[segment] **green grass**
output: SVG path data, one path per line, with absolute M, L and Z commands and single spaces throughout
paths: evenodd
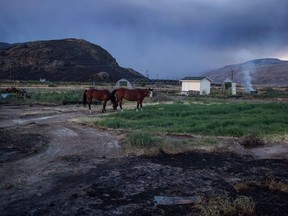
M 143 112 L 137 112 L 134 110 L 127 110 L 123 112 L 112 113 L 111 115 L 101 116 L 96 119 L 93 123 L 103 127 L 145 131 L 155 133 L 184 133 L 204 135 L 241 137 L 252 133 L 262 135 L 284 134 L 288 132 L 288 104 L 280 103 L 250 103 L 220 104 L 184 104 L 179 103 L 175 104 L 166 104 L 145 106 Z
M 129 134 L 128 136 L 128 140 L 132 146 L 134 146 L 140 148 L 148 148 L 153 147 L 155 143 L 160 142 L 161 142 L 161 140 L 156 138 L 157 137 L 153 136 L 154 135 L 148 132 L 135 131 L 135 132 Z
M 52 92 L 46 91 L 48 92 L 37 92 L 33 93 L 32 98 L 32 102 L 35 103 L 62 104 L 63 101 L 69 101 L 67 100 L 74 101 L 81 101 L 82 99 L 83 91 L 61 91 L 57 92 L 53 91 Z
M 51 89 L 53 90 L 45 89 L 36 89 L 30 90 L 31 89 L 27 90 L 27 95 L 28 95 L 32 98 L 25 98 L 21 96 L 18 96 L 14 93 L 9 93 L 9 97 L 5 98 L 7 99 L 1 100 L 4 102 L 22 104 L 50 104 L 59 105 L 63 103 L 63 101 L 82 101 L 83 95 L 84 90 L 80 89 L 81 90 L 57 90 Z

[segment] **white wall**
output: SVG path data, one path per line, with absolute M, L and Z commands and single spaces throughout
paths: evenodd
M 182 91 L 184 92 L 192 90 L 195 91 L 200 91 L 200 82 L 199 80 L 191 81 L 193 80 L 188 80 L 186 81 L 182 81 Z
M 210 81 L 205 78 L 206 79 L 201 80 L 200 91 L 200 95 L 208 95 L 210 94 L 211 84 L 210 86 L 211 82 Z
M 182 92 L 187 92 L 192 90 L 193 91 L 199 91 L 201 96 L 202 95 L 210 94 L 211 82 L 207 79 L 206 78 L 202 80 L 185 80 L 181 81 L 182 83 Z

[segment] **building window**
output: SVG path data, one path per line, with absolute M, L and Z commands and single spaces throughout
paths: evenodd
M 119 86 L 126 86 L 127 88 L 128 84 L 127 86 L 127 81 L 120 81 L 119 84 Z

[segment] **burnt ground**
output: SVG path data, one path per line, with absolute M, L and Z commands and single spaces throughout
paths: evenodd
M 163 154 L 147 157 L 125 156 L 115 132 L 109 132 L 77 124 L 71 120 L 88 114 L 87 110 L 76 106 L 55 107 L 25 106 L 0 106 L 0 113 L 0 209 L 1 215 L 173 215 L 231 215 L 231 211 L 217 210 L 217 205 L 220 206 L 220 200 L 230 202 L 240 197 L 245 197 L 255 204 L 254 215 L 288 215 L 288 173 L 287 144 L 265 146 L 261 148 L 242 151 L 224 150 L 220 148 L 214 151 L 196 150 L 191 152 L 174 155 Z M 196 197 L 198 202 L 191 204 L 155 205 L 155 196 L 182 197 Z M 214 210 L 208 214 L 204 209 L 210 209 L 211 200 L 217 200 Z M 238 209 L 233 215 L 245 215 L 242 209 Z M 97 110 L 91 115 L 100 115 Z

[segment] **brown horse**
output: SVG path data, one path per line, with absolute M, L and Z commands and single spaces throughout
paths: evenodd
M 31 98 L 31 96 L 27 94 L 27 92 L 23 89 L 18 89 L 15 87 L 8 87 L 5 91 L 8 93 L 15 93 L 17 97 L 18 96 L 26 98 Z
M 106 112 L 106 107 L 107 101 L 111 100 L 111 101 L 113 104 L 114 111 L 116 109 L 117 105 L 117 103 L 115 97 L 111 97 L 111 94 L 109 90 L 103 89 L 105 90 L 90 89 L 89 90 L 85 90 L 83 96 L 83 103 L 86 108 L 86 103 L 88 102 L 89 109 L 90 113 L 92 112 L 91 109 L 91 104 L 93 99 L 100 100 L 100 101 L 104 101 L 103 104 L 102 113 Z
M 151 97 L 152 97 L 152 95 L 153 89 L 132 89 L 120 88 L 115 90 L 111 93 L 112 97 L 115 97 L 117 101 L 116 107 L 114 107 L 114 110 L 117 110 L 118 103 L 121 109 L 121 111 L 123 110 L 122 107 L 122 102 L 123 98 L 129 101 L 137 101 L 137 110 L 136 108 L 137 112 L 139 108 L 139 105 L 142 110 L 142 103 L 144 98 L 148 96 Z

